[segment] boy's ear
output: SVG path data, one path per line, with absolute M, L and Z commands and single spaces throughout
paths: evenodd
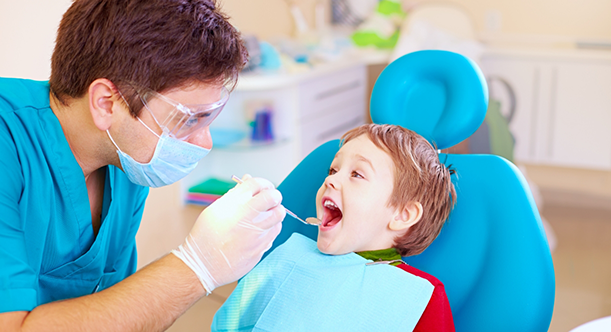
M 107 130 L 112 125 L 112 118 L 115 113 L 116 108 L 120 103 L 115 92 L 116 88 L 110 80 L 103 78 L 94 80 L 89 86 L 88 93 L 89 108 L 93 121 L 97 128 L 103 131 Z
M 398 209 L 394 217 L 389 224 L 389 228 L 394 231 L 406 230 L 410 227 L 419 222 L 422 217 L 423 212 L 423 208 L 420 202 L 410 202 L 402 209 Z

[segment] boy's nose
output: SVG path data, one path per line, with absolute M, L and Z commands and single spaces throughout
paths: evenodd
M 340 186 L 337 180 L 333 175 L 329 175 L 326 179 L 325 182 L 327 186 L 336 190 L 338 190 Z

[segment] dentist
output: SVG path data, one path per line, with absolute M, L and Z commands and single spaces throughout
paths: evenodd
M 75 0 L 59 25 L 49 82 L 0 78 L 0 324 L 2 331 L 159 331 L 167 328 L 194 303 L 217 287 L 238 280 L 256 264 L 278 234 L 285 214 L 279 193 L 268 180 L 244 176 L 244 181 L 202 212 L 184 243 L 171 253 L 136 272 L 136 247 L 135 240 L 149 187 L 158 187 L 176 182 L 192 171 L 213 146 L 208 127 L 225 105 L 230 93 L 225 87 L 233 85 L 248 56 L 238 34 L 212 0 Z

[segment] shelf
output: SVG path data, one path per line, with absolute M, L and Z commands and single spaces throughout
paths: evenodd
M 259 142 L 253 141 L 249 138 L 249 133 L 236 129 L 212 128 L 210 130 L 213 142 L 213 150 L 220 150 L 229 151 L 236 150 L 240 151 L 263 148 L 270 148 L 287 143 L 291 139 L 287 138 L 279 139 L 268 141 L 263 141 Z
M 230 144 L 217 147 L 213 147 L 213 149 L 227 151 L 240 151 L 258 149 L 274 148 L 279 146 L 284 145 L 290 142 L 290 139 L 286 138 L 286 139 L 277 140 L 266 142 L 254 142 L 247 138 L 246 138 L 237 142 Z
M 275 73 L 249 73 L 241 74 L 236 87 L 235 91 L 257 91 L 270 90 L 295 86 L 304 81 L 315 78 L 357 65 L 368 63 L 367 58 L 359 55 L 344 58 L 340 61 L 331 62 L 318 64 L 313 66 L 308 70 L 292 73 L 285 73 L 281 72 Z

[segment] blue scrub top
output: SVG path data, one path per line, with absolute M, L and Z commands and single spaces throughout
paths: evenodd
M 110 287 L 135 272 L 137 260 L 135 238 L 140 222 L 148 189 L 131 183 L 120 169 L 107 165 L 103 204 L 102 223 L 96 238 L 93 232 L 88 194 L 83 173 L 72 152 L 57 118 L 50 108 L 48 83 L 28 80 L 0 78 L 0 312 L 31 310 L 36 306 L 53 301 L 81 296 Z

